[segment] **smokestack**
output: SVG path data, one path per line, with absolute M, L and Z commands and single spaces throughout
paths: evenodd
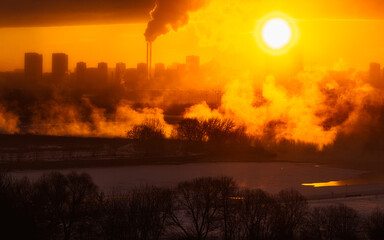
M 147 57 L 146 55 L 147 61 L 147 80 L 149 80 L 149 48 L 150 44 L 151 43 L 147 42 L 147 53 L 146 51 Z
M 151 79 L 152 75 L 151 77 L 152 62 L 152 42 L 150 42 L 149 45 L 149 80 L 151 80 Z

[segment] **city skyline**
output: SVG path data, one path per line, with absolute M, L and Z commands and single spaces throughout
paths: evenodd
M 253 33 L 258 22 L 271 11 L 280 11 L 285 13 L 295 20 L 300 30 L 300 38 L 297 45 L 302 53 L 305 65 L 333 68 L 342 59 L 347 66 L 361 70 L 366 68 L 366 62 L 384 62 L 384 54 L 382 46 L 382 32 L 375 30 L 384 27 L 384 20 L 379 10 L 382 6 L 376 1 L 369 1 L 363 7 L 361 3 L 347 0 L 332 5 L 333 9 L 321 10 L 326 9 L 327 3 L 323 1 L 312 3 L 299 2 L 301 7 L 295 9 L 281 1 L 263 1 L 256 3 L 245 1 L 240 4 L 235 1 L 209 1 L 198 11 L 190 11 L 189 16 L 189 24 L 181 26 L 175 31 L 171 30 L 168 34 L 159 36 L 154 43 L 153 60 L 169 65 L 175 62 L 180 62 L 188 55 L 200 55 L 202 63 L 215 62 L 226 65 L 232 59 L 237 59 L 233 64 L 240 68 L 238 62 L 242 59 L 246 60 L 246 64 L 242 63 L 244 70 L 260 67 L 258 63 L 264 61 L 266 56 L 255 43 Z M 145 62 L 146 51 L 144 34 L 147 27 L 146 21 L 150 19 L 149 12 L 143 12 L 153 7 L 153 1 L 148 0 L 142 3 L 140 10 L 141 20 L 125 20 L 101 21 L 97 24 L 84 22 L 80 22 L 67 25 L 60 22 L 50 21 L 52 26 L 46 26 L 42 23 L 31 26 L 22 21 L 15 28 L 11 23 L 0 25 L 0 50 L 2 54 L 0 58 L 0 71 L 10 71 L 21 66 L 23 61 L 22 54 L 26 52 L 38 52 L 46 56 L 53 52 L 64 52 L 71 56 L 69 64 L 71 70 L 77 62 L 84 61 L 95 66 L 98 62 L 105 61 L 111 64 L 123 62 L 130 66 L 134 66 L 138 62 Z M 221 12 L 227 12 L 227 20 L 223 21 L 220 17 Z M 45 62 L 43 67 L 45 72 L 50 69 L 50 62 Z M 133 5 L 128 0 L 126 4 L 128 11 Z M 356 54 L 355 44 L 361 45 L 359 50 Z M 344 4 L 348 4 L 348 10 L 343 9 Z M 54 6 L 53 2 L 44 7 Z M 69 2 L 68 7 L 75 3 Z M 48 18 L 54 20 L 54 15 Z M 13 14 L 11 10 L 6 14 Z M 90 20 L 99 18 L 95 16 Z M 5 6 L 4 11 L 10 6 Z M 327 49 L 327 54 L 322 50 Z
M 24 71 L 28 75 L 37 75 L 41 78 L 43 73 L 52 73 L 56 77 L 64 76 L 65 75 L 78 72 L 78 68 L 83 69 L 103 68 L 108 71 L 115 70 L 117 73 L 120 70 L 134 69 L 135 68 L 139 70 L 142 68 L 143 64 L 147 65 L 148 64 L 143 62 L 139 62 L 134 66 L 128 66 L 123 62 L 118 62 L 112 67 L 108 63 L 103 61 L 99 62 L 94 66 L 89 66 L 86 62 L 82 61 L 76 63 L 74 67 L 70 71 L 68 64 L 69 60 L 69 56 L 64 53 L 51 53 L 51 68 L 47 71 L 43 71 L 44 55 L 34 52 L 29 52 L 24 54 L 24 64 L 23 68 L 17 68 L 12 71 L 4 71 L 7 72 L 17 72 Z M 191 55 L 189 56 L 185 56 L 185 63 L 175 62 L 170 65 L 166 66 L 164 63 L 158 62 L 152 64 L 151 69 L 152 74 L 154 75 L 167 69 L 173 69 L 179 65 L 186 65 L 186 72 L 195 72 L 199 71 L 200 65 L 200 56 Z M 149 66 L 145 66 L 144 68 L 149 68 Z M 32 71 L 35 73 L 28 73 Z

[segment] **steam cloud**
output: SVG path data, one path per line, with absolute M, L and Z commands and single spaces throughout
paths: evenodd
M 6 110 L 4 107 L 0 106 L 0 133 L 7 133 L 12 134 L 19 133 L 20 131 L 18 127 L 19 121 L 19 120 L 18 116 L 10 112 L 6 111 Z
M 384 128 L 382 124 L 384 117 L 384 90 L 371 87 L 366 81 L 366 77 L 355 71 L 351 72 L 343 72 L 341 77 L 327 70 L 309 72 L 303 71 L 299 73 L 291 80 L 289 85 L 279 84 L 278 80 L 271 76 L 266 77 L 262 82 L 261 86 L 256 86 L 254 79 L 247 76 L 228 81 L 224 88 L 220 107 L 212 108 L 205 102 L 188 107 L 182 106 L 185 111 L 183 117 L 204 120 L 211 118 L 232 119 L 237 127 L 244 128 L 247 134 L 268 145 L 272 145 L 286 140 L 296 143 L 302 143 L 316 146 L 319 150 L 334 146 L 340 148 L 364 149 L 368 147 L 380 151 L 384 145 L 384 141 L 378 141 L 384 134 Z M 53 98 L 36 100 L 36 102 L 25 109 L 19 109 L 24 105 L 22 101 L 18 103 L 12 100 L 2 100 L 0 106 L 0 132 L 9 134 L 24 133 L 69 136 L 100 137 L 126 137 L 127 132 L 136 125 L 141 124 L 148 119 L 156 119 L 164 126 L 167 137 L 172 137 L 174 126 L 166 123 L 164 119 L 164 111 L 180 104 L 176 98 L 159 108 L 156 107 L 156 101 L 152 103 L 153 93 L 142 97 L 148 98 L 148 104 L 143 107 L 136 107 L 127 100 L 121 100 L 111 103 L 110 107 L 104 107 L 85 97 L 78 100 L 67 101 L 60 93 L 56 93 Z M 30 112 L 31 118 L 25 118 L 25 112 Z
M 163 34 L 168 33 L 172 28 L 175 32 L 181 27 L 187 24 L 189 20 L 189 13 L 197 10 L 204 6 L 207 1 L 205 0 L 157 0 L 155 6 L 150 13 L 151 19 L 148 23 L 147 28 L 144 34 L 147 42 L 151 42 L 155 41 L 157 37 Z
M 80 104 L 66 104 L 53 101 L 40 106 L 34 110 L 35 114 L 28 132 L 34 134 L 38 134 L 62 136 L 81 136 L 104 137 L 126 137 L 128 131 L 132 129 L 136 125 L 140 124 L 147 119 L 157 119 L 164 127 L 165 134 L 169 137 L 173 128 L 164 121 L 163 110 L 156 108 L 146 108 L 135 110 L 127 103 L 122 101 L 116 106 L 116 110 L 111 118 L 106 117 L 105 109 L 94 106 L 86 97 Z
M 320 150 L 327 146 L 332 145 L 340 134 L 346 134 L 355 133 L 368 125 L 366 121 L 373 125 L 377 124 L 369 119 L 376 119 L 382 112 L 376 109 L 384 104 L 383 99 L 380 95 L 382 90 L 374 89 L 363 82 L 360 76 L 356 76 L 352 73 L 342 81 L 334 77 L 328 72 L 320 71 L 316 72 L 300 72 L 293 81 L 292 85 L 301 87 L 291 89 L 278 84 L 273 76 L 266 77 L 261 88 L 261 92 L 256 91 L 251 80 L 247 79 L 241 79 L 232 81 L 227 84 L 222 99 L 222 105 L 217 109 L 212 109 L 205 103 L 198 104 L 187 109 L 184 115 L 185 118 L 207 119 L 212 118 L 233 119 L 236 125 L 246 127 L 248 134 L 267 141 L 277 142 L 284 140 L 316 145 Z M 377 110 L 367 113 L 368 106 L 373 107 Z

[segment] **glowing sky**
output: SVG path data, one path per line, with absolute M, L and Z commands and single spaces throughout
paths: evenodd
M 384 31 L 380 31 L 384 26 L 384 4 L 380 0 L 370 1 L 305 1 L 301 0 L 291 1 L 237 1 L 231 0 L 223 1 L 213 0 L 207 7 L 192 14 L 189 24 L 175 32 L 159 37 L 154 44 L 154 62 L 163 62 L 167 64 L 185 61 L 185 55 L 200 55 L 202 63 L 215 59 L 230 62 L 259 62 L 262 54 L 253 37 L 253 30 L 258 20 L 271 11 L 281 11 L 296 19 L 300 32 L 300 38 L 297 44 L 303 56 L 305 65 L 323 65 L 331 67 L 342 59 L 348 66 L 366 69 L 370 61 L 384 62 Z M 154 1 L 102 1 L 96 6 L 89 3 L 89 9 L 84 5 L 80 5 L 74 1 L 37 1 L 40 5 L 29 10 L 21 4 L 32 1 L 20 0 L 14 1 L 4 0 L 0 1 L 0 72 L 23 67 L 23 52 L 38 52 L 44 55 L 44 71 L 51 71 L 51 52 L 66 52 L 69 56 L 69 66 L 72 71 L 77 61 L 85 61 L 90 66 L 96 66 L 97 62 L 104 61 L 113 66 L 118 62 L 125 62 L 128 66 L 135 67 L 136 63 L 145 61 L 145 41 L 144 34 L 149 17 L 147 13 Z

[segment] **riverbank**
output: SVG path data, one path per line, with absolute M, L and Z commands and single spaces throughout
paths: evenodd
M 275 155 L 267 151 L 262 147 L 240 146 L 226 146 L 214 145 L 212 151 L 212 144 L 203 143 L 195 152 L 184 148 L 188 146 L 188 142 L 171 139 L 164 139 L 161 143 L 162 151 L 154 153 L 138 152 L 134 141 L 126 138 L 94 138 L 59 136 L 21 135 L 0 135 L 0 169 L 4 171 L 35 170 L 81 168 L 102 167 L 131 166 L 169 164 L 180 164 L 210 162 L 262 162 L 267 161 L 272 162 L 276 160 Z

